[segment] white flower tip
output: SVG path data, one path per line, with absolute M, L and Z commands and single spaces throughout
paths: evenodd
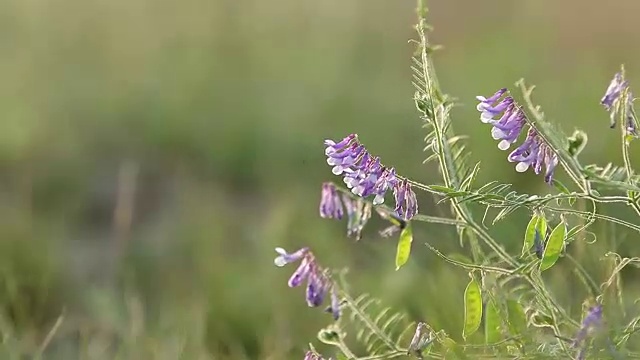
M 498 147 L 499 149 L 504 151 L 509 149 L 511 143 L 505 140 L 503 140 L 499 142 Z
M 274 264 L 278 267 L 282 267 L 287 264 L 287 263 L 283 256 L 279 256 L 274 259 Z
M 495 140 L 498 140 L 503 139 L 506 135 L 503 131 L 498 128 L 494 127 L 493 127 L 491 131 L 492 138 Z
M 521 162 L 517 164 L 515 169 L 516 169 L 517 172 L 524 172 L 529 168 L 529 164 L 522 162 Z
M 373 201 L 373 205 L 379 205 L 383 203 L 384 203 L 384 196 L 378 195 L 376 195 Z
M 484 123 L 489 123 L 493 121 L 494 121 L 493 116 L 491 113 L 485 111 L 481 113 L 480 120 Z

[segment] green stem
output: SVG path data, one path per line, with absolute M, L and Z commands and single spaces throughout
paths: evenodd
M 344 339 L 339 339 L 333 344 L 350 360 L 355 360 L 359 359 L 349 348 L 343 340 Z

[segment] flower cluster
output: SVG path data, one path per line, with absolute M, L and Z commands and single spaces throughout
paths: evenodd
M 327 162 L 332 168 L 333 175 L 343 175 L 344 182 L 354 194 L 364 198 L 374 195 L 373 204 L 378 205 L 384 202 L 384 198 L 388 190 L 393 190 L 396 203 L 395 210 L 398 215 L 406 220 L 411 219 L 418 211 L 416 196 L 407 180 L 402 180 L 397 177 L 395 169 L 386 167 L 382 165 L 379 158 L 371 155 L 364 146 L 359 142 L 356 134 L 351 134 L 338 142 L 331 140 L 325 140 L 325 153 L 327 157 Z
M 523 143 L 508 155 L 508 161 L 517 162 L 516 171 L 523 172 L 531 167 L 537 175 L 541 173 L 544 164 L 545 170 L 544 181 L 551 184 L 555 169 L 558 163 L 558 157 L 554 150 L 548 145 L 533 127 L 527 125 L 526 115 L 510 95 L 504 96 L 507 92 L 507 88 L 502 88 L 488 98 L 481 96 L 476 97 L 480 102 L 477 106 L 477 110 L 481 112 L 481 121 L 492 125 L 492 137 L 496 140 L 500 140 L 498 146 L 499 150 L 508 150 L 518 139 L 523 130 L 528 127 L 527 135 Z
M 287 264 L 300 261 L 299 265 L 288 281 L 289 287 L 297 287 L 306 281 L 307 285 L 305 298 L 309 307 L 320 307 L 329 292 L 331 295 L 331 303 L 326 311 L 331 312 L 336 321 L 340 316 L 340 302 L 338 296 L 336 287 L 329 275 L 327 270 L 324 269 L 317 264 L 314 254 L 306 247 L 298 250 L 292 253 L 288 253 L 282 248 L 275 249 L 278 254 L 274 261 L 275 266 L 282 267 Z
M 603 308 L 601 304 L 597 304 L 589 308 L 588 312 L 583 320 L 580 328 L 578 332 L 573 340 L 572 346 L 575 348 L 585 340 L 588 333 L 599 327 L 602 321 Z M 579 351 L 577 359 L 584 359 L 586 352 L 586 343 Z
M 610 112 L 611 120 L 610 128 L 615 127 L 617 117 L 622 112 L 624 112 L 625 122 L 624 126 L 627 134 L 637 136 L 637 126 L 633 111 L 633 97 L 627 81 L 623 79 L 622 73 L 618 72 L 614 76 L 600 102 L 607 111 Z

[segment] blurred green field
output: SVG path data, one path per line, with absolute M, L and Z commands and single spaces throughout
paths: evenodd
M 434 164 L 423 165 L 423 133 L 413 105 L 409 71 L 414 1 L 328 0 L 323 1 L 141 0 L 8 0 L 0 3 L 0 312 L 0 359 L 162 359 L 301 359 L 308 342 L 315 341 L 316 331 L 331 320 L 326 314 L 306 307 L 301 289 L 287 289 L 286 281 L 293 269 L 273 267 L 274 247 L 311 247 L 325 266 L 348 267 L 353 291 L 370 293 L 459 339 L 462 325 L 462 296 L 468 275 L 434 257 L 422 244 L 425 240 L 446 252 L 462 252 L 454 230 L 443 226 L 419 226 L 409 264 L 394 272 L 395 243 L 376 234 L 385 224 L 374 218 L 359 243 L 345 237 L 346 223 L 318 217 L 321 182 L 335 179 L 324 159 L 322 140 L 357 132 L 368 148 L 405 175 L 427 183 L 439 182 Z M 568 134 L 577 126 L 589 133 L 589 144 L 581 158 L 598 163 L 621 162 L 618 131 L 608 130 L 608 116 L 598 103 L 613 73 L 625 62 L 631 84 L 640 84 L 640 24 L 635 19 L 640 3 L 566 0 L 433 1 L 430 5 L 434 41 L 445 46 L 436 56 L 440 80 L 446 91 L 459 99 L 461 106 L 454 110 L 455 128 L 468 135 L 473 160 L 483 162 L 479 182 L 499 180 L 513 184 L 518 191 L 541 194 L 549 190 L 534 174 L 517 174 L 478 119 L 473 96 L 487 95 L 524 77 L 537 85 L 535 99 Z M 598 281 L 604 281 L 609 263 L 598 260 L 615 243 L 628 255 L 637 255 L 639 235 L 597 223 L 598 243 L 571 248 Z M 579 285 L 567 284 L 568 264 L 555 269 L 549 280 L 561 299 L 578 317 L 585 294 Z M 529 213 L 521 212 L 489 229 L 512 251 L 518 252 Z M 420 193 L 421 213 L 445 215 L 449 208 Z M 637 223 L 623 207 L 602 210 Z M 636 166 L 640 166 L 637 145 L 631 149 Z

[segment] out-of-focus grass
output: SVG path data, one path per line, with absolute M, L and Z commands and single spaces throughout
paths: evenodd
M 0 358 L 14 359 L 43 352 L 46 359 L 297 359 L 329 317 L 306 306 L 300 289 L 289 289 L 285 283 L 292 270 L 273 267 L 273 247 L 311 246 L 325 266 L 349 268 L 353 290 L 378 296 L 388 303 L 457 336 L 462 324 L 462 295 L 468 275 L 433 257 L 421 244 L 427 240 L 447 253 L 461 252 L 453 229 L 439 226 L 418 226 L 411 262 L 400 271 L 393 271 L 394 242 L 376 235 L 385 224 L 373 219 L 359 244 L 345 238 L 344 223 L 319 219 L 317 209 L 320 182 L 333 179 L 323 159 L 321 141 L 357 131 L 369 148 L 402 173 L 426 182 L 437 181 L 436 167 L 423 164 L 421 125 L 413 110 L 409 70 L 412 2 L 354 1 L 150 1 L 11 0 L 0 3 L 0 329 L 2 336 Z M 482 160 L 481 181 L 498 179 L 513 183 L 519 191 L 540 192 L 548 191 L 535 176 L 515 173 L 477 119 L 472 98 L 511 84 L 522 76 L 539 85 L 536 98 L 567 132 L 577 125 L 590 133 L 590 145 L 583 157 L 600 162 L 621 161 L 615 145 L 618 135 L 606 129 L 607 117 L 597 102 L 619 62 L 627 63 L 632 84 L 637 77 L 632 65 L 638 51 L 627 46 L 638 38 L 633 23 L 607 19 L 608 37 L 593 32 L 592 22 L 565 20 L 570 10 L 562 6 L 544 7 L 534 0 L 504 6 L 503 1 L 472 9 L 466 0 L 433 3 L 434 39 L 446 45 L 437 58 L 442 84 L 465 105 L 455 110 L 456 129 L 471 135 L 472 160 Z M 637 235 L 601 226 L 598 244 L 574 248 L 599 280 L 604 280 L 607 263 L 597 260 L 614 240 L 630 253 Z M 527 214 L 521 213 L 491 229 L 510 250 L 518 252 Z M 577 317 L 584 294 L 565 285 L 570 266 L 556 268 L 550 281 Z M 422 195 L 422 212 L 442 215 L 448 210 Z M 138 171 L 122 179 L 131 164 Z M 628 3 L 625 13 L 632 13 L 636 3 Z

